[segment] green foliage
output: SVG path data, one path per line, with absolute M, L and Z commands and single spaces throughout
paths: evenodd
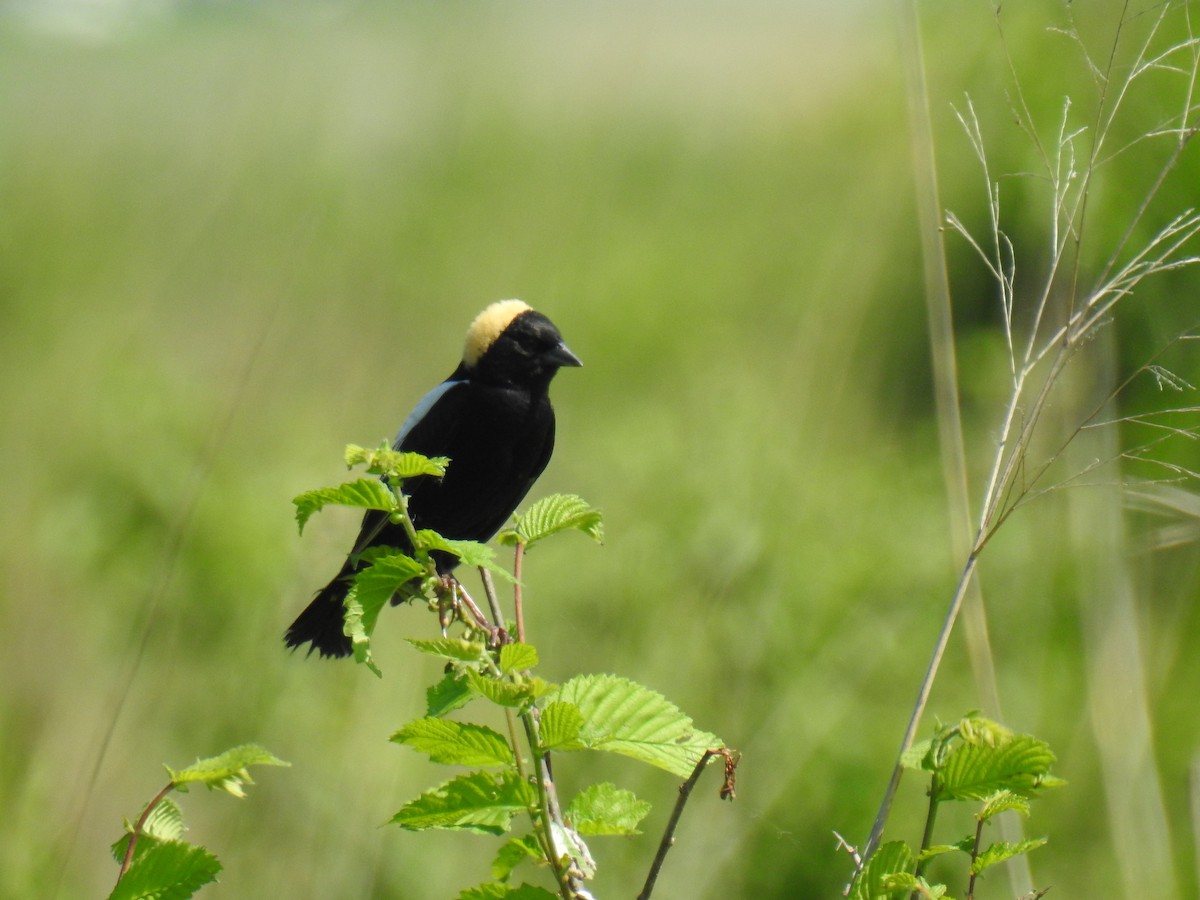
M 179 771 L 166 767 L 171 780 L 146 807 L 136 823 L 125 822 L 126 834 L 112 846 L 114 857 L 121 866 L 117 883 L 108 900 L 185 900 L 206 884 L 213 882 L 222 867 L 216 857 L 204 848 L 183 842 L 181 838 L 185 829 L 181 809 L 168 795 L 172 791 L 186 792 L 189 785 L 202 784 L 211 789 L 224 791 L 238 798 L 246 797 L 242 786 L 253 783 L 248 768 L 257 765 L 289 766 L 258 744 L 247 744 L 232 748 L 216 756 L 201 759 Z
M 627 679 L 612 675 L 587 675 L 574 677 L 553 694 L 554 700 L 575 705 L 584 721 L 576 737 L 584 748 L 618 753 L 657 766 L 682 777 L 689 776 L 704 752 L 724 746 L 715 735 L 695 729 L 691 720 L 676 706 L 657 693 Z
M 650 812 L 651 806 L 648 802 L 639 799 L 630 791 L 618 788 L 610 783 L 599 783 L 587 787 L 574 798 L 566 812 L 566 818 L 573 823 L 578 833 L 586 835 L 633 835 L 642 833 L 636 828 L 643 818 Z
M 509 640 L 501 622 L 480 621 L 477 608 L 466 614 L 458 585 L 437 575 L 430 552 L 454 553 L 464 565 L 484 567 L 521 589 L 512 575 L 497 564 L 493 548 L 477 542 L 450 540 L 432 531 L 413 528 L 402 486 L 407 478 L 442 474 L 449 461 L 396 452 L 385 445 L 370 451 L 351 444 L 344 455 L 348 466 L 364 465 L 378 480 L 364 479 L 303 494 L 294 501 L 300 526 L 324 506 L 336 504 L 381 510 L 405 528 L 413 547 L 411 554 L 374 546 L 364 551 L 345 602 L 345 631 L 351 638 L 355 658 L 380 675 L 370 651 L 370 638 L 382 609 L 397 593 L 415 596 L 418 583 L 439 614 L 443 637 L 406 639 L 416 651 L 445 661 L 445 672 L 426 692 L 426 716 L 403 725 L 390 738 L 442 765 L 495 768 L 458 775 L 403 805 L 390 822 L 412 831 L 439 829 L 501 835 L 511 830 L 515 816 L 527 814 L 534 831 L 503 844 L 492 867 L 495 881 L 465 892 L 462 897 L 529 897 L 554 896 L 534 887 L 509 888 L 506 883 L 516 866 L 528 858 L 538 860 L 551 870 L 565 897 L 576 894 L 570 882 L 593 877 L 597 869 L 582 835 L 635 835 L 651 804 L 608 782 L 581 789 L 563 815 L 558 809 L 549 755 L 586 749 L 615 753 L 657 766 L 685 778 L 693 774 L 705 752 L 725 747 L 715 735 L 696 729 L 688 716 L 656 692 L 616 675 L 580 675 L 559 686 L 532 674 L 540 656 L 534 645 Z M 578 530 L 601 542 L 603 535 L 601 514 L 576 495 L 557 494 L 535 502 L 500 539 L 521 553 L 534 544 L 565 531 Z M 523 749 L 489 726 L 446 718 L 474 698 L 483 700 L 506 716 L 513 739 L 523 730 L 526 739 Z M 466 631 L 463 637 L 446 637 L 445 629 L 456 619 Z M 498 609 L 499 598 L 490 595 L 490 608 Z M 518 621 L 522 610 L 514 595 Z
M 551 900 L 557 896 L 541 888 L 524 884 L 515 888 L 502 884 L 493 883 L 483 885 L 463 891 L 459 895 L 458 900 Z
M 296 508 L 295 517 L 301 533 L 311 516 L 330 505 L 346 506 L 392 513 L 397 510 L 398 504 L 392 492 L 380 481 L 373 479 L 358 479 L 335 487 L 315 489 L 304 493 L 294 499 L 293 503 Z
M 930 773 L 929 809 L 925 840 L 929 839 L 939 804 L 946 802 L 978 802 L 975 831 L 950 844 L 924 845 L 919 849 L 914 870 L 912 853 L 904 842 L 897 841 L 882 845 L 858 872 L 853 883 L 852 899 L 895 896 L 948 897 L 945 886 L 927 883 L 922 874 L 926 862 L 937 857 L 961 852 L 967 859 L 968 896 L 973 896 L 975 878 L 985 869 L 1045 845 L 1046 838 L 983 844 L 983 828 L 1004 811 L 1028 816 L 1031 799 L 1040 796 L 1041 790 L 1061 786 L 1064 782 L 1049 773 L 1056 758 L 1046 743 L 1027 735 L 1019 735 L 991 720 L 973 713 L 950 726 L 938 727 L 931 739 L 914 744 L 902 759 L 908 769 Z
M 570 494 L 554 494 L 539 500 L 517 518 L 514 528 L 503 532 L 497 537 L 500 542 L 507 545 L 521 544 L 529 547 L 543 539 L 566 530 L 579 530 L 598 542 L 603 542 L 603 526 L 601 513 L 578 496 Z
M 406 805 L 390 819 L 392 823 L 413 831 L 432 829 L 467 830 L 499 835 L 510 829 L 513 816 L 534 806 L 536 799 L 532 787 L 514 771 L 500 773 L 476 772 L 459 776 L 423 794 Z
M 200 783 L 210 788 L 223 790 L 238 798 L 245 797 L 242 785 L 254 783 L 249 775 L 248 768 L 255 765 L 286 766 L 291 765 L 279 759 L 257 744 L 247 744 L 236 747 L 216 756 L 198 760 L 190 766 L 177 772 L 166 767 L 172 783 L 177 790 L 186 792 L 187 785 Z
M 204 885 L 214 882 L 222 867 L 216 857 L 203 848 L 178 841 L 155 842 L 137 857 L 109 896 L 109 900 L 184 900 L 191 897 Z
M 512 750 L 504 736 L 484 726 L 460 723 L 432 717 L 411 722 L 391 737 L 392 741 L 410 746 L 418 752 L 426 753 L 433 762 L 451 765 L 476 766 L 511 765 L 513 761 Z
M 347 468 L 352 468 L 357 465 L 364 465 L 370 474 L 401 480 L 422 476 L 440 477 L 444 475 L 449 464 L 450 460 L 444 457 L 426 457 L 418 453 L 397 451 L 385 442 L 375 449 L 369 450 L 354 444 L 346 445 L 344 457 Z
M 888 880 L 899 874 L 909 875 L 914 865 L 913 856 L 907 844 L 902 841 L 893 841 L 881 845 L 860 870 L 854 880 L 849 894 L 850 900 L 902 900 L 907 897 L 911 889 L 905 886 L 892 886 Z
M 536 836 L 531 833 L 519 838 L 511 838 L 502 845 L 493 862 L 491 870 L 492 878 L 500 882 L 507 881 L 516 867 L 523 861 L 532 860 L 539 860 L 541 856 L 541 849 Z

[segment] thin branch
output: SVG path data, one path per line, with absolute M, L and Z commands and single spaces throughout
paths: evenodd
M 524 551 L 524 543 L 518 542 L 515 549 L 513 573 L 514 581 L 514 612 L 516 620 L 517 638 L 520 643 L 525 643 L 525 629 L 523 612 L 522 573 L 522 566 Z
M 135 846 L 150 815 L 158 805 L 176 786 L 175 782 L 171 781 L 155 795 L 147 805 L 133 826 L 117 878 L 118 885 L 129 869 L 133 861 Z
M 721 792 L 722 799 L 729 799 L 733 797 L 733 774 L 738 761 L 728 749 L 713 749 L 704 752 L 688 779 L 679 787 L 679 795 L 659 845 L 644 885 L 636 900 L 649 900 L 667 854 L 674 843 L 674 835 L 685 806 L 690 795 L 712 756 L 721 755 L 725 760 L 725 780 Z

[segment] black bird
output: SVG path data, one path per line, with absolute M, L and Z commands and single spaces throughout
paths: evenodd
M 403 423 L 393 444 L 395 449 L 451 459 L 444 477 L 423 476 L 405 482 L 409 513 L 416 529 L 432 529 L 448 539 L 488 541 L 507 521 L 549 461 L 554 445 L 555 417 L 548 395 L 549 384 L 560 367 L 582 365 L 550 320 L 518 299 L 494 302 L 475 318 L 467 333 L 462 361 L 450 377 L 427 394 Z M 352 653 L 350 640 L 343 632 L 343 599 L 358 568 L 357 555 L 367 547 L 379 545 L 411 549 L 402 525 L 384 521 L 386 514 L 370 510 L 364 517 L 358 539 L 339 573 L 321 590 L 285 633 L 285 644 L 293 648 L 308 643 L 322 656 L 343 657 Z M 450 555 L 434 553 L 440 573 L 449 573 L 459 561 Z

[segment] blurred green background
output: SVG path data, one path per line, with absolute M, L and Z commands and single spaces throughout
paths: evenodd
M 529 625 L 548 679 L 615 671 L 660 691 L 744 754 L 736 803 L 719 803 L 715 777 L 692 801 L 659 885 L 661 897 L 834 897 L 851 869 L 832 833 L 865 840 L 960 563 L 952 555 L 929 367 L 899 6 L 806 3 L 123 4 L 115 2 L 0 5 L 0 400 L 4 412 L 0 686 L 0 897 L 102 897 L 117 873 L 107 848 L 174 767 L 245 741 L 260 741 L 294 768 L 263 771 L 248 800 L 183 796 L 190 832 L 226 865 L 213 897 L 447 897 L 486 878 L 495 841 L 406 832 L 381 824 L 443 773 L 385 738 L 421 710 L 436 668 L 399 639 L 433 634 L 433 621 L 410 608 L 386 612 L 376 644 L 383 681 L 353 666 L 285 654 L 281 631 L 340 562 L 358 517 L 329 511 L 297 537 L 290 498 L 341 478 L 341 447 L 390 437 L 416 400 L 455 366 L 466 324 L 490 300 L 518 295 L 551 316 L 587 366 L 558 378 L 559 451 L 535 492 L 577 491 L 606 512 L 606 546 L 568 535 L 528 559 Z M 1184 518 L 1178 545 L 1159 540 L 1162 517 L 1120 514 L 1119 497 L 1057 492 L 1016 515 L 985 555 L 982 571 L 1006 723 L 1050 741 L 1069 786 L 1036 805 L 1029 832 L 1052 838 L 1033 858 L 1035 882 L 1059 897 L 1196 896 L 1198 557 Z M 973 226 L 985 224 L 983 182 L 950 108 L 971 92 L 1002 173 L 1034 168 L 1029 141 L 1012 123 L 1005 48 L 985 3 L 921 3 L 943 201 Z M 994 290 L 961 241 L 949 242 L 974 502 L 1008 385 Z M 1063 6 L 1045 1 L 1005 12 L 1005 38 L 1039 120 L 1052 134 L 1066 93 L 1087 125 L 1098 93 L 1080 54 L 1047 27 L 1065 24 Z M 594 839 L 600 898 L 636 894 L 675 793 L 676 779 L 621 761 L 577 756 L 558 767 L 565 790 L 608 778 L 656 804 L 642 839 Z M 1122 376 L 1195 317 L 1195 273 L 1161 280 L 1107 333 Z M 1100 259 L 1126 226 L 1152 172 L 1134 159 L 1097 183 L 1092 221 Z M 1045 202 L 1031 180 L 1004 182 L 1023 272 L 1044 264 Z M 980 704 L 961 639 L 954 640 L 929 715 L 952 719 Z M 921 785 L 904 783 L 888 837 L 920 840 Z M 1196 205 L 1196 165 L 1189 160 L 1161 197 L 1172 211 Z M 1103 49 L 1122 5 L 1099 3 L 1080 28 Z M 1160 107 L 1139 99 L 1130 134 L 1176 109 L 1164 93 Z M 1134 613 L 1126 622 L 1100 600 L 1116 585 Z M 1093 542 L 1093 524 L 1117 522 L 1117 537 Z M 1171 365 L 1197 384 L 1197 365 L 1178 354 Z M 1159 402 L 1143 378 L 1128 402 Z M 985 896 L 1012 896 L 997 872 Z

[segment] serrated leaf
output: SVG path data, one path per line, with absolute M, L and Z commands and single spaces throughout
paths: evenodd
M 277 758 L 262 747 L 255 744 L 247 744 L 232 748 L 219 755 L 198 760 L 190 766 L 177 772 L 166 767 L 173 783 L 178 787 L 192 783 L 202 783 L 213 789 L 220 789 L 239 797 L 243 796 L 240 785 L 253 782 L 247 770 L 252 765 L 290 766 L 290 764 Z
M 588 786 L 573 799 L 565 813 L 566 817 L 581 835 L 635 835 L 641 833 L 637 826 L 651 810 L 651 803 L 639 799 L 630 791 L 618 788 L 609 782 Z
M 531 683 L 517 684 L 486 676 L 474 671 L 467 671 L 466 676 L 467 682 L 474 692 L 500 706 L 512 708 L 520 708 L 537 699 Z
M 849 895 L 850 900 L 906 900 L 908 892 L 904 887 L 890 888 L 885 886 L 886 879 L 894 875 L 911 875 L 915 865 L 910 848 L 902 841 L 882 843 L 866 862 L 853 881 Z
M 373 659 L 370 642 L 370 637 L 374 629 L 380 608 L 375 606 L 369 615 L 358 598 L 358 585 L 352 583 L 344 598 L 343 633 L 350 639 L 352 654 L 356 663 L 366 666 L 377 677 L 382 678 L 382 672 Z
M 514 763 L 513 753 L 506 739 L 498 733 L 484 726 L 451 721 L 434 717 L 427 717 L 407 724 L 390 738 L 394 742 L 405 744 L 420 752 L 427 754 L 434 763 L 471 766 L 510 765 Z
M 1005 790 L 994 793 L 985 798 L 983 808 L 975 815 L 978 820 L 986 821 L 1005 811 L 1014 810 L 1027 817 L 1030 812 L 1029 801 L 1025 798 L 1015 794 L 1010 791 Z
M 601 544 L 603 540 L 602 514 L 577 495 L 567 494 L 555 494 L 538 500 L 518 518 L 514 528 L 505 531 L 499 537 L 500 542 L 509 545 L 520 543 L 528 547 L 549 536 L 567 530 L 580 530 Z
M 586 749 L 585 745 L 578 738 L 584 724 L 583 714 L 572 702 L 556 701 L 549 704 L 540 712 L 539 727 L 539 736 L 543 749 L 564 751 Z
M 293 503 L 296 507 L 296 519 L 301 534 L 305 525 L 312 515 L 329 505 L 336 505 L 378 510 L 391 513 L 398 509 L 397 500 L 386 485 L 376 479 L 365 478 L 342 484 L 336 487 L 324 488 L 308 491 L 293 499 Z
M 526 859 L 540 860 L 542 856 L 540 845 L 536 836 L 532 834 L 528 834 L 520 838 L 511 838 L 503 844 L 493 862 L 491 868 L 491 874 L 493 879 L 499 882 L 507 882 L 515 868 Z
M 485 645 L 481 642 L 450 638 L 428 639 L 420 639 L 406 638 L 407 642 L 420 652 L 431 655 L 461 662 L 476 662 L 481 661 L 485 652 Z
M 900 891 L 902 896 L 917 896 L 931 900 L 952 900 L 947 895 L 947 886 L 940 884 L 930 884 L 925 878 L 908 873 L 895 873 L 885 877 L 882 882 L 882 887 L 889 892 Z
M 970 744 L 979 744 L 996 747 L 1008 742 L 1016 736 L 1009 728 L 988 718 L 972 713 L 960 720 L 957 726 L 958 733 L 964 741 Z
M 109 896 L 110 900 L 185 900 L 206 884 L 212 883 L 222 868 L 217 858 L 202 847 L 175 841 L 155 843 L 131 865 Z
M 379 448 L 369 450 L 354 444 L 346 445 L 344 458 L 348 468 L 360 464 L 365 464 L 371 473 L 397 479 L 405 479 L 427 475 L 437 477 L 443 476 L 450 461 L 447 457 L 427 457 L 417 453 L 405 451 L 397 451 L 384 442 Z
M 1046 743 L 1027 735 L 1017 735 L 994 744 L 984 743 L 966 743 L 956 746 L 946 757 L 940 769 L 937 784 L 939 800 L 952 799 L 982 800 L 998 790 L 1007 790 L 1026 796 L 1040 787 L 1056 786 L 1047 780 L 1048 773 L 1056 758 Z
M 940 855 L 955 852 L 971 852 L 971 846 L 964 847 L 960 844 L 940 845 L 936 845 L 928 847 L 920 852 L 917 859 L 922 862 Z M 972 835 L 969 840 L 973 844 L 974 839 Z
M 396 553 L 375 558 L 373 562 L 360 569 L 354 576 L 353 582 L 357 589 L 357 598 L 363 609 L 363 624 L 367 635 L 372 634 L 380 611 L 402 587 L 425 574 L 425 569 L 419 562 L 404 554 Z
M 419 530 L 416 535 L 422 547 L 429 551 L 437 550 L 457 556 L 461 564 L 473 567 L 482 567 L 511 583 L 515 583 L 513 576 L 495 561 L 495 550 L 486 544 L 474 541 L 448 539 L 431 530 Z
M 689 717 L 663 696 L 630 680 L 612 675 L 586 675 L 572 678 L 553 695 L 554 700 L 575 704 L 585 720 L 577 738 L 586 748 L 617 753 L 655 765 L 681 777 L 688 777 L 706 750 L 724 747 L 723 742 L 713 734 L 696 729 Z
M 497 835 L 509 830 L 513 815 L 526 810 L 536 802 L 532 787 L 513 772 L 496 773 L 476 772 L 455 778 L 407 803 L 390 821 L 409 830 L 445 829 L 478 831 Z
M 533 645 L 522 643 L 511 643 L 501 646 L 499 656 L 499 667 L 504 673 L 509 673 L 527 670 L 536 667 L 539 661 L 537 650 Z
M 440 717 L 462 707 L 474 696 L 464 676 L 455 672 L 447 672 L 439 682 L 426 690 L 427 715 L 433 717 Z
M 930 739 L 917 742 L 913 744 L 901 754 L 900 761 L 903 767 L 910 770 L 921 770 L 932 771 L 931 750 L 934 742 Z
M 143 845 L 148 846 L 156 842 L 180 840 L 185 830 L 181 809 L 176 802 L 169 797 L 164 797 L 154 806 L 142 826 L 135 849 L 135 854 L 143 853 Z M 126 832 L 111 848 L 115 860 L 119 863 L 123 860 L 134 825 L 126 820 Z
M 460 893 L 457 900 L 556 900 L 559 895 L 551 893 L 539 887 L 523 884 L 518 887 L 513 887 L 503 884 L 485 883 L 474 888 L 470 888 Z
M 972 874 L 978 874 L 992 866 L 1019 855 L 1027 853 L 1046 844 L 1048 838 L 1039 838 L 1021 841 L 1017 843 L 1001 842 L 993 843 L 977 856 L 970 868 Z

